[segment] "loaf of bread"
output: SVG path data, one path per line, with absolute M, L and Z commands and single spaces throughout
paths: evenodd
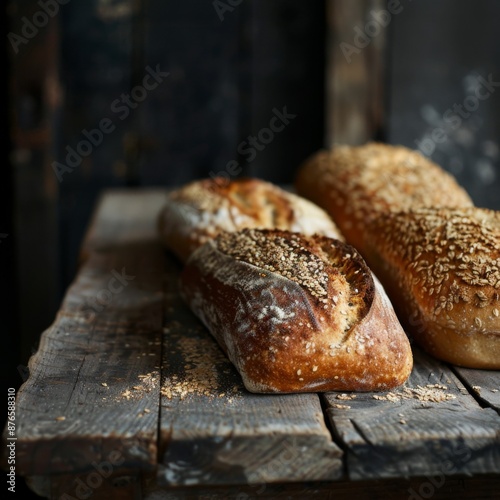
M 382 282 L 392 300 L 402 324 L 419 345 L 439 359 L 465 367 L 485 369 L 500 369 L 500 212 L 473 207 L 449 209 L 422 209 L 385 214 L 371 221 L 363 244 L 366 262 Z
M 395 146 L 378 143 L 370 143 L 361 146 L 340 146 L 318 152 L 308 159 L 298 171 L 295 186 L 298 193 L 326 210 L 337 225 L 344 236 L 346 242 L 353 245 L 363 254 L 363 234 L 368 222 L 382 213 L 405 210 L 414 208 L 443 206 L 454 207 L 474 206 L 466 192 L 449 173 L 417 152 L 401 146 Z
M 223 231 L 235 231 L 245 228 L 275 228 L 308 234 L 316 233 L 343 240 L 343 236 L 326 212 L 309 201 L 263 180 L 252 178 L 238 179 L 231 181 L 216 178 L 194 181 L 170 193 L 165 206 L 159 217 L 159 233 L 166 247 L 173 251 L 181 261 L 185 262 L 194 250 Z
M 387 390 L 403 384 L 411 372 L 413 361 L 410 343 L 383 288 L 354 248 L 338 240 L 318 235 L 308 236 L 288 231 L 257 229 L 246 229 L 236 232 L 223 232 L 193 252 L 182 272 L 180 282 L 181 294 L 194 313 L 201 319 L 240 373 L 247 390 L 259 393 L 288 393 L 316 391 L 368 391 Z

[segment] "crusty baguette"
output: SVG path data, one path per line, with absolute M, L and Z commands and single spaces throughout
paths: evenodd
M 164 244 L 184 263 L 194 250 L 223 231 L 235 231 L 245 228 L 275 228 L 310 234 L 316 233 L 343 240 L 343 236 L 326 212 L 306 199 L 284 190 L 273 184 L 256 178 L 237 179 L 232 181 L 217 178 L 194 181 L 170 193 L 165 206 L 160 215 L 158 228 Z
M 368 222 L 382 213 L 405 210 L 414 208 L 444 206 L 453 207 L 474 206 L 466 192 L 449 173 L 417 152 L 401 146 L 395 146 L 378 143 L 369 143 L 361 146 L 339 146 L 332 149 L 319 151 L 306 161 L 299 170 L 296 178 L 295 187 L 299 194 L 311 200 L 324 209 L 330 215 L 345 237 L 346 242 L 353 245 L 363 254 L 363 234 Z
M 411 372 L 413 361 L 410 344 L 382 287 L 357 251 L 345 243 L 319 235 L 306 236 L 288 231 L 246 229 L 237 232 L 221 234 L 195 251 L 187 262 L 181 275 L 180 286 L 181 294 L 192 310 L 204 323 L 238 370 L 248 391 L 263 393 L 284 393 L 318 391 L 360 391 L 387 390 L 403 384 Z
M 466 367 L 488 369 L 500 369 L 500 212 L 477 208 L 458 208 L 454 209 L 424 209 L 383 215 L 371 222 L 369 230 L 365 235 L 365 257 L 368 264 L 384 285 L 398 313 L 400 320 L 419 345 L 437 358 Z

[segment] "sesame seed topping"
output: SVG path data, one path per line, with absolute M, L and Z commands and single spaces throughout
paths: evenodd
M 324 271 L 325 263 L 317 256 L 304 248 L 302 240 L 299 235 L 292 233 L 270 232 L 250 229 L 235 233 L 224 233 L 217 240 L 218 249 L 224 253 L 233 257 L 238 260 L 244 261 L 266 270 L 277 273 L 305 287 L 315 297 L 327 296 L 328 274 Z
M 373 244 L 379 248 L 384 260 L 408 263 L 409 272 L 401 273 L 398 285 L 403 289 L 413 289 L 417 284 L 421 292 L 434 301 L 434 312 L 436 316 L 450 311 L 459 304 L 467 303 L 472 307 L 479 309 L 490 307 L 499 300 L 500 290 L 500 213 L 486 209 L 472 207 L 451 209 L 429 208 L 382 215 L 370 224 L 370 234 L 373 239 Z M 475 322 L 479 328 L 480 317 Z
M 237 260 L 267 271 L 277 274 L 298 284 L 308 293 L 310 298 L 318 306 L 324 307 L 325 312 L 320 321 L 331 321 L 334 316 L 338 329 L 342 334 L 347 332 L 355 322 L 367 312 L 373 298 L 374 286 L 372 275 L 366 264 L 354 248 L 340 241 L 318 235 L 308 236 L 287 231 L 263 229 L 244 229 L 237 232 L 223 232 L 214 241 L 217 250 Z M 298 321 L 297 325 L 302 328 L 312 329 L 316 328 L 309 322 Z M 333 312 L 338 306 L 342 308 L 342 318 Z M 311 347 L 311 343 L 305 343 L 306 350 Z M 350 259 L 343 258 L 350 253 Z
M 418 152 L 405 147 L 372 142 L 361 146 L 337 146 L 330 150 L 320 151 L 304 165 L 299 178 L 305 181 L 298 184 L 299 191 L 329 211 L 341 230 L 349 240 L 349 235 L 354 235 L 356 227 L 362 228 L 368 220 L 388 211 L 406 210 L 411 208 L 439 206 L 458 207 L 472 207 L 473 203 L 466 191 L 459 186 L 453 176 Z M 340 210 L 351 215 L 348 217 L 334 217 Z M 354 227 L 344 221 L 346 219 L 354 219 Z M 325 201 L 325 193 L 331 194 L 331 201 Z M 439 189 L 429 189 L 429 186 L 439 186 Z

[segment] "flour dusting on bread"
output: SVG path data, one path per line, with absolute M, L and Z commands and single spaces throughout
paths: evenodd
M 316 233 L 343 240 L 343 236 L 326 212 L 309 201 L 260 179 L 250 178 L 223 182 L 219 179 L 205 179 L 192 182 L 170 193 L 158 220 L 158 230 L 166 246 L 174 252 L 182 261 L 186 261 L 190 254 L 197 248 L 224 231 L 235 231 L 245 228 L 273 228 L 309 234 Z
M 381 390 L 401 384 L 408 376 L 413 363 L 409 343 L 382 288 L 355 249 L 339 241 L 322 236 L 307 236 L 280 230 L 245 229 L 234 233 L 223 233 L 194 252 L 184 268 L 181 281 L 181 293 L 191 308 L 202 320 L 241 374 L 247 389 L 256 392 L 295 392 L 331 390 Z

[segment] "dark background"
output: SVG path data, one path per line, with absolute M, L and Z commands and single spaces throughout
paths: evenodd
M 37 347 L 39 336 L 52 322 L 65 291 L 77 271 L 79 245 L 101 190 L 116 187 L 173 186 L 223 170 L 231 159 L 241 162 L 242 175 L 253 175 L 281 184 L 291 184 L 298 165 L 317 149 L 335 143 L 341 132 L 332 129 L 331 67 L 339 68 L 338 78 L 346 83 L 358 71 L 362 57 L 370 61 L 379 41 L 384 39 L 381 93 L 372 95 L 384 116 L 369 138 L 415 147 L 424 136 L 443 125 L 443 113 L 473 94 L 479 76 L 500 82 L 500 45 L 497 37 L 500 3 L 493 0 L 400 0 L 401 10 L 362 54 L 354 54 L 344 81 L 345 61 L 338 61 L 338 40 L 332 30 L 336 22 L 344 22 L 342 33 L 352 45 L 356 26 L 363 28 L 366 18 L 357 24 L 346 24 L 346 8 L 365 12 L 385 6 L 384 1 L 342 0 L 244 0 L 219 16 L 212 0 L 90 0 L 85 2 L 70 0 L 34 36 L 14 49 L 10 37 L 4 38 L 3 66 L 8 71 L 3 95 L 4 139 L 0 201 L 1 205 L 0 247 L 2 303 L 2 380 L 5 386 L 20 387 L 29 356 Z M 454 174 L 479 206 L 500 209 L 500 166 L 498 136 L 500 131 L 500 86 L 456 127 L 446 129 L 446 139 L 438 144 L 430 157 Z M 59 182 L 53 169 L 53 161 L 65 162 L 66 146 L 77 147 L 84 130 L 96 129 L 103 118 L 109 118 L 116 127 L 85 159 Z M 238 144 L 268 125 L 274 108 L 284 109 L 298 116 L 250 163 L 238 151 Z M 113 109 L 113 102 L 142 82 L 148 66 L 170 74 L 123 119 Z M 3 27 L 6 34 L 22 34 L 24 15 L 29 21 L 42 7 L 34 0 L 11 0 L 4 5 Z M 344 122 L 372 119 L 373 110 L 346 112 Z M 374 75 L 374 67 L 367 66 L 366 75 Z

